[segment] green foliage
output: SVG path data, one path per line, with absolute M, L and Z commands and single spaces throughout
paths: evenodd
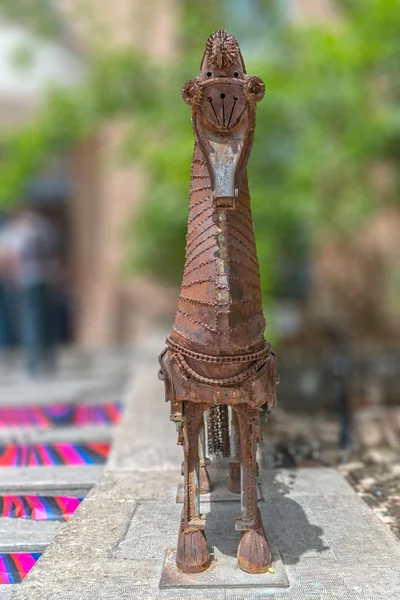
M 261 76 L 267 84 L 267 95 L 258 108 L 256 136 L 249 166 L 249 177 L 263 289 L 266 294 L 277 288 L 277 264 L 290 261 L 298 273 L 304 272 L 304 262 L 311 245 L 318 236 L 329 230 L 348 236 L 377 210 L 383 203 L 397 201 L 400 122 L 399 101 L 400 3 L 393 0 L 387 3 L 369 0 L 361 6 L 359 2 L 342 2 L 340 20 L 324 25 L 300 27 L 283 18 L 282 3 L 270 1 L 254 5 L 248 20 L 230 15 L 230 22 L 218 21 L 206 31 L 191 31 L 175 74 L 182 72 L 181 79 L 175 75 L 169 80 L 158 120 L 152 124 L 161 129 L 162 135 L 155 143 L 156 148 L 146 150 L 145 161 L 151 173 L 151 186 L 135 231 L 145 243 L 134 258 L 137 266 L 169 281 L 179 278 L 183 262 L 182 237 L 187 213 L 190 157 L 193 142 L 188 108 L 179 103 L 179 83 L 196 74 L 206 35 L 218 26 L 232 27 L 244 43 L 247 71 Z M 394 184 L 378 194 L 371 179 L 371 169 L 383 161 L 393 168 Z M 259 30 L 261 23 L 269 33 L 268 39 L 252 39 L 250 27 Z M 164 247 L 173 244 L 173 255 L 169 249 L 164 269 Z M 303 277 L 294 293 L 301 294 L 306 283 Z M 145 222 L 151 225 L 146 236 L 141 228 Z M 155 216 L 159 211 L 162 216 L 157 224 Z M 140 135 L 146 135 L 146 122 Z M 192 55 L 191 48 L 196 48 L 196 56 Z M 148 252 L 153 243 L 154 253 Z
M 274 291 L 277 283 L 277 264 L 290 261 L 301 269 L 310 246 L 319 235 L 327 230 L 349 235 L 385 203 L 397 202 L 399 189 L 400 129 L 400 0 L 338 0 L 340 18 L 332 23 L 300 26 L 285 18 L 282 1 L 260 0 L 247 3 L 231 0 L 229 13 L 224 13 L 224 2 L 187 0 L 183 4 L 180 32 L 180 51 L 172 66 L 150 64 L 148 59 L 128 52 L 108 50 L 89 58 L 87 82 L 83 88 L 75 91 L 51 91 L 41 116 L 31 126 L 2 140 L 7 151 L 0 169 L 1 188 L 0 203 L 4 205 L 21 195 L 26 181 L 56 148 L 72 144 L 114 117 L 125 116 L 129 124 L 123 150 L 125 159 L 139 162 L 147 173 L 148 187 L 140 213 L 130 229 L 130 236 L 140 240 L 131 255 L 130 266 L 168 282 L 179 282 L 183 263 L 193 134 L 190 123 L 190 111 L 181 99 L 180 92 L 183 82 L 197 74 L 206 36 L 216 28 L 225 27 L 236 32 L 243 48 L 248 73 L 260 75 L 266 83 L 267 93 L 258 110 L 256 136 L 249 166 L 249 177 L 263 289 L 267 293 Z M 374 167 L 383 164 L 391 173 L 390 184 L 375 190 L 372 174 Z
M 142 112 L 143 106 L 148 111 L 154 111 L 161 90 L 155 93 L 153 76 L 157 82 L 157 67 L 139 55 L 135 55 L 127 51 L 116 51 L 91 58 L 86 84 L 76 89 L 52 88 L 48 90 L 43 107 L 37 118 L 20 129 L 3 132 L 0 136 L 3 157 L 0 166 L 0 176 L 2 183 L 0 187 L 0 208 L 7 208 L 24 196 L 26 185 L 43 166 L 52 155 L 72 146 L 92 133 L 103 123 L 115 117 L 125 115 L 129 117 Z
M 45 37 L 51 37 L 62 34 L 64 29 L 63 22 L 61 15 L 56 9 L 52 0 L 0 0 L 0 11 L 1 15 L 8 19 L 30 27 L 36 33 Z
M 4 153 L 4 157 L 0 167 L 0 176 L 2 183 L 0 190 L 0 206 L 5 209 L 23 197 L 26 185 L 31 178 L 45 163 L 52 153 L 69 146 L 85 136 L 94 124 L 94 115 L 90 99 L 83 93 L 79 92 L 67 94 L 60 90 L 54 90 L 49 94 L 45 110 L 35 121 L 17 132 L 13 131 L 5 134 L 0 138 Z

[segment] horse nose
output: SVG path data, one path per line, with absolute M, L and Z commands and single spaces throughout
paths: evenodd
M 233 121 L 235 114 L 235 109 L 238 98 L 233 94 L 227 94 L 224 92 L 208 96 L 208 101 L 210 105 L 215 122 L 218 126 L 229 127 Z

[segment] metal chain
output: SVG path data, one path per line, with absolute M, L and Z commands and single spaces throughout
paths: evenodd
M 222 454 L 223 458 L 230 456 L 229 424 L 228 407 L 225 405 L 217 405 L 219 406 L 214 406 L 210 409 L 207 423 L 208 451 L 210 455 L 218 455 Z
M 199 374 L 187 364 L 185 358 L 182 354 L 178 353 L 176 355 L 179 363 L 186 373 L 198 382 L 212 385 L 225 386 L 240 383 L 254 373 L 267 362 L 267 356 L 260 359 L 253 365 L 243 372 L 231 377 L 218 379 L 216 378 L 208 378 Z
M 222 363 L 232 363 L 253 362 L 266 357 L 271 353 L 270 345 L 265 340 L 265 345 L 263 349 L 255 353 L 232 356 L 218 356 L 208 355 L 193 351 L 186 348 L 178 343 L 169 336 L 166 340 L 168 347 L 173 350 L 184 356 L 198 360 L 202 362 L 215 363 L 215 364 Z

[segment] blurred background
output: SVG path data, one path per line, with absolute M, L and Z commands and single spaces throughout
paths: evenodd
M 249 179 L 269 340 L 275 345 L 280 362 L 279 404 L 266 429 L 274 448 L 276 465 L 331 463 L 355 458 L 345 472 L 375 502 L 399 473 L 393 470 L 399 447 L 400 415 L 400 1 L 389 0 L 0 0 L 0 342 L 3 388 L 24 377 L 51 377 L 62 357 L 130 347 L 155 327 L 167 331 L 171 325 L 183 266 L 193 136 L 189 111 L 180 98 L 183 83 L 197 74 L 207 35 L 221 27 L 237 34 L 248 72 L 263 77 L 268 92 L 258 109 L 256 135 L 249 166 Z

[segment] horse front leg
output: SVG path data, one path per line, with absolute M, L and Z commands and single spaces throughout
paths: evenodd
M 205 527 L 205 521 L 201 516 L 199 510 L 200 503 L 199 498 L 200 489 L 199 480 L 199 436 L 203 421 L 203 412 L 209 406 L 185 400 L 183 404 L 183 435 L 184 457 L 184 500 L 176 554 L 176 564 L 178 569 L 187 573 L 198 573 L 208 568 L 210 561 L 210 556 L 204 531 Z
M 242 512 L 240 518 L 236 520 L 236 529 L 243 532 L 237 553 L 238 565 L 244 571 L 255 574 L 267 571 L 272 561 L 270 549 L 266 537 L 257 501 L 256 473 L 257 467 L 256 458 L 257 442 L 260 437 L 260 410 L 253 410 L 246 404 L 234 406 L 238 417 L 240 435 Z

